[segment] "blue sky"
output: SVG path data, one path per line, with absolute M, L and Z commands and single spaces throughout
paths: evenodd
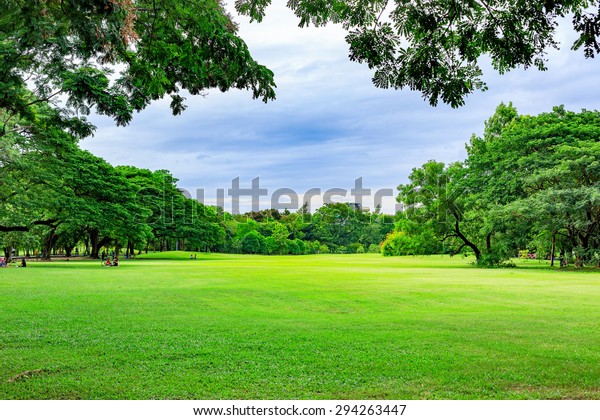
M 232 179 L 239 177 L 242 189 L 250 187 L 252 179 L 260 176 L 260 185 L 271 193 L 280 188 L 291 188 L 301 195 L 310 188 L 319 188 L 323 191 L 333 188 L 352 189 L 356 179 L 362 177 L 364 187 L 374 190 L 391 189 L 406 181 L 411 169 L 431 159 L 447 162 L 465 159 L 464 145 L 473 133 L 482 134 L 484 123 L 500 102 L 513 102 L 521 114 L 535 114 L 551 110 L 552 106 L 563 104 L 570 110 L 599 109 L 600 86 L 596 79 L 600 69 L 600 59 L 584 60 L 582 52 L 569 51 L 573 40 L 568 21 L 558 35 L 563 48 L 549 53 L 549 71 L 517 70 L 501 76 L 484 64 L 484 78 L 490 90 L 469 95 L 465 107 L 456 110 L 442 104 L 433 109 L 417 92 L 376 89 L 371 82 L 372 73 L 366 66 L 349 62 L 344 30 L 336 26 L 297 29 L 297 19 L 281 4 L 271 6 L 263 23 L 251 23 L 239 16 L 240 34 L 247 42 L 255 59 L 274 71 L 277 85 L 277 100 L 267 104 L 252 99 L 248 91 L 210 92 L 207 97 L 187 97 L 188 109 L 180 116 L 172 116 L 167 101 L 159 101 L 135 116 L 133 123 L 126 128 L 115 127 L 111 120 L 101 117 L 92 117 L 98 129 L 94 137 L 83 142 L 82 146 L 116 165 L 126 164 L 151 169 L 168 169 L 180 180 L 179 185 L 195 195 L 195 189 L 204 189 L 207 204 L 215 204 L 216 190 L 231 188 Z M 394 212 L 395 202 L 391 197 L 384 200 L 383 209 L 389 213 Z M 250 209 L 249 200 L 241 199 L 242 212 Z M 271 207 L 268 195 L 261 204 L 262 208 Z M 355 201 L 350 197 L 338 197 L 334 201 Z M 226 210 L 231 210 L 227 199 Z

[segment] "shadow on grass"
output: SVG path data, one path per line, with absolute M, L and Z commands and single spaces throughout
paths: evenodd
M 476 268 L 489 269 L 506 269 L 529 270 L 534 270 L 538 271 L 541 270 L 557 272 L 576 272 L 599 273 L 600 269 L 591 266 L 578 268 L 573 265 L 565 267 L 561 267 L 557 261 L 554 266 L 550 266 L 550 262 L 546 260 L 541 261 L 535 260 L 519 260 L 518 259 L 509 261 L 514 265 L 503 265 L 495 267 L 478 267 L 474 264 L 472 265 Z

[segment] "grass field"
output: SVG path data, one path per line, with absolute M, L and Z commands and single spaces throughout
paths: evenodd
M 325 255 L 272 257 L 198 254 L 198 260 L 188 260 L 189 254 L 170 253 L 162 260 L 124 260 L 119 268 L 102 268 L 98 262 L 72 262 L 30 263 L 28 268 L 0 269 L 0 399 L 468 399 L 600 399 L 600 276 L 597 272 L 555 271 L 537 262 L 527 262 L 521 268 L 486 270 L 472 268 L 465 259 L 444 257 L 414 257 L 384 258 L 378 255 Z

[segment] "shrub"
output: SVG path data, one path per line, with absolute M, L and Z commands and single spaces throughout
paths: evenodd
M 323 254 L 327 254 L 331 253 L 331 251 L 327 244 L 321 244 L 319 247 L 318 253 Z
M 256 231 L 251 231 L 242 238 L 241 244 L 241 248 L 243 253 L 250 254 L 258 254 L 262 252 L 265 248 L 265 238 L 261 234 Z
M 368 252 L 371 253 L 379 253 L 380 251 L 380 246 L 376 244 L 371 244 L 368 249 Z

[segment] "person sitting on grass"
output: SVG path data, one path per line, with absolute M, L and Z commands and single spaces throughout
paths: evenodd
M 21 267 L 25 267 L 27 266 L 26 261 L 26 260 L 24 257 L 21 262 L 20 268 Z
M 105 266 L 109 267 L 111 266 L 111 262 L 109 258 L 107 258 L 105 264 Z
M 117 266 L 119 265 L 118 258 L 115 256 L 113 260 L 112 265 L 116 267 Z
M 0 257 L 0 268 L 5 268 L 7 267 L 7 263 L 5 258 L 4 257 Z

